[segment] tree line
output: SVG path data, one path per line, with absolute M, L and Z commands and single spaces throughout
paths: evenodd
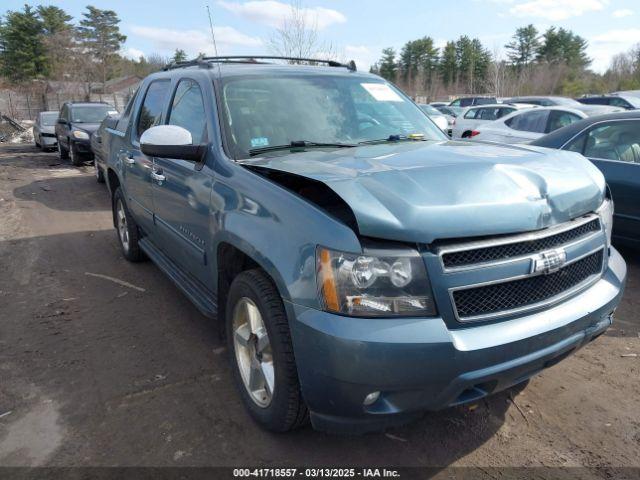
M 392 48 L 385 48 L 379 60 L 371 67 L 371 71 L 397 84 L 412 96 L 423 96 L 429 99 L 457 94 L 472 94 L 485 93 L 500 96 L 535 94 L 578 95 L 586 93 L 598 93 L 625 88 L 640 88 L 640 46 L 628 53 L 615 57 L 608 71 L 603 76 L 588 69 L 592 62 L 587 54 L 588 42 L 584 38 L 565 28 L 551 27 L 542 32 L 531 24 L 517 29 L 507 45 L 492 51 L 488 50 L 479 39 L 464 35 L 453 41 L 449 41 L 441 48 L 436 47 L 433 38 L 428 36 L 407 42 L 399 52 Z
M 35 7 L 25 5 L 21 11 L 8 11 L 0 20 L 0 81 L 25 89 L 35 89 L 46 80 L 75 82 L 84 86 L 87 96 L 92 86 L 105 84 L 108 80 L 125 75 L 135 75 L 143 77 L 165 65 L 171 59 L 157 55 L 152 55 L 134 60 L 124 57 L 120 52 L 127 38 L 119 29 L 120 19 L 115 11 L 88 5 L 77 22 L 64 10 L 56 6 L 39 5 Z M 186 58 L 184 51 L 176 51 L 178 56 Z

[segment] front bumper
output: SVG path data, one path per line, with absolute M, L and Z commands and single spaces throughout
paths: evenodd
M 76 153 L 86 155 L 93 155 L 90 143 L 90 140 L 86 140 L 72 139 L 71 142 L 72 148 L 74 148 Z
M 57 144 L 57 140 L 55 136 L 56 135 L 50 136 L 44 134 L 40 134 L 40 142 L 43 147 L 55 147 Z
M 524 381 L 543 369 L 555 364 L 604 332 L 611 325 L 612 315 L 622 296 L 626 279 L 626 265 L 619 253 L 612 248 L 607 271 L 599 281 L 577 295 L 553 307 L 512 320 L 458 329 L 448 329 L 442 318 L 369 319 L 344 317 L 289 303 L 285 304 L 292 320 L 291 328 L 302 393 L 309 407 L 314 427 L 321 430 L 355 432 L 376 430 L 410 420 L 426 410 L 437 410 L 472 401 Z M 380 390 L 380 398 L 370 406 L 363 406 L 365 395 Z

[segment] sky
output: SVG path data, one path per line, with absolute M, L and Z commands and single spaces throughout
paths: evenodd
M 553 25 L 570 29 L 588 40 L 593 71 L 604 72 L 614 54 L 626 51 L 640 40 L 640 1 L 634 0 L 402 0 L 304 0 L 305 15 L 317 26 L 321 40 L 332 45 L 343 60 L 355 59 L 359 69 L 368 69 L 386 46 L 400 49 L 405 42 L 430 35 L 439 46 L 462 35 L 478 37 L 489 50 L 504 57 L 504 46 L 517 28 L 532 23 L 541 31 Z M 152 53 L 171 55 L 176 48 L 184 49 L 190 57 L 202 52 L 213 54 L 206 5 L 211 9 L 219 54 L 269 54 L 269 39 L 291 10 L 286 0 L 207 0 L 155 0 L 151 2 L 131 0 L 90 0 L 98 8 L 116 10 L 121 20 L 121 31 L 128 36 L 122 53 L 133 58 Z M 55 5 L 64 9 L 78 21 L 89 0 L 50 1 L 25 3 Z M 25 0 L 2 0 L 0 14 L 23 7 Z

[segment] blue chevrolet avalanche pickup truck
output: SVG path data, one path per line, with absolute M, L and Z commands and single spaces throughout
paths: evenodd
M 609 327 L 625 286 L 626 264 L 610 243 L 613 204 L 601 172 L 580 154 L 530 147 L 450 141 L 408 97 L 383 79 L 335 62 L 274 63 L 272 58 L 216 57 L 175 64 L 146 78 L 118 121 L 103 136 L 108 157 L 105 172 L 113 207 L 113 218 L 124 256 L 133 262 L 149 257 L 206 315 L 223 320 L 238 392 L 252 417 L 268 430 L 287 431 L 311 421 L 315 429 L 361 433 L 408 421 L 427 410 L 437 410 L 475 400 L 523 382 L 593 340 Z

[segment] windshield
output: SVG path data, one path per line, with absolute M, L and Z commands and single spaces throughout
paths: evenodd
M 420 137 L 425 139 L 444 140 L 445 136 L 414 103 L 389 84 L 374 78 L 320 75 L 307 75 L 280 76 L 234 77 L 224 79 L 222 97 L 226 145 L 231 156 L 237 159 L 249 158 L 251 150 L 290 144 L 299 141 L 336 144 L 356 144 L 362 142 L 386 139 L 392 136 Z
M 107 105 L 92 105 L 90 106 L 74 106 L 71 110 L 71 121 L 74 123 L 99 123 L 106 117 L 109 112 L 115 113 L 115 109 Z
M 58 112 L 49 112 L 45 113 L 41 113 L 41 124 L 44 126 L 54 126 L 59 116 Z
M 620 97 L 623 98 L 635 108 L 640 108 L 640 97 L 630 96 L 626 96 L 624 97 Z
M 556 105 L 573 106 L 581 106 L 580 102 L 577 101 L 571 98 L 563 97 L 554 97 L 556 101 Z

